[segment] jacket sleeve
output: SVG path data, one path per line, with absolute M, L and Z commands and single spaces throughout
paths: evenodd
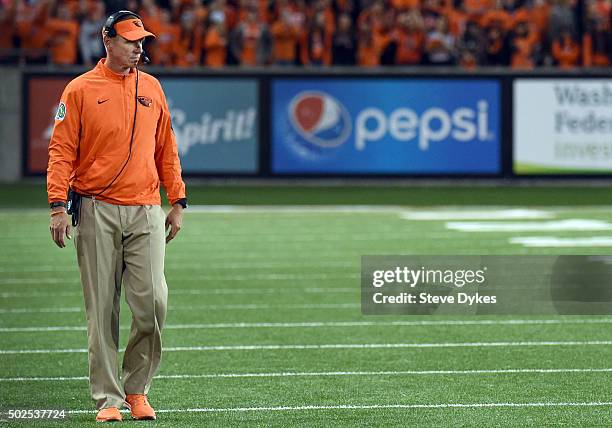
M 172 126 L 170 113 L 163 91 L 158 83 L 162 101 L 162 110 L 157 124 L 156 137 L 155 163 L 160 180 L 166 192 L 167 197 L 171 204 L 178 200 L 186 197 L 185 186 L 181 176 L 181 169 L 176 140 Z
M 79 91 L 70 83 L 64 90 L 56 113 L 53 130 L 49 146 L 49 158 L 47 172 L 47 190 L 49 202 L 66 201 L 70 177 L 74 169 L 80 133 L 81 103 Z

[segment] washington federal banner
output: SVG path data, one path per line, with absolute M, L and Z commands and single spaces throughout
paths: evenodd
M 328 79 L 277 79 L 272 82 L 272 167 L 273 173 L 302 174 L 494 174 L 500 172 L 500 90 L 498 82 L 490 80 L 410 79 Z
M 166 95 L 172 117 L 172 123 L 176 138 L 183 171 L 187 173 L 256 173 L 258 166 L 258 96 L 257 81 L 253 79 L 210 79 L 181 77 L 160 79 Z
M 612 79 L 586 79 L 517 79 L 514 84 L 514 173 L 519 174 L 610 174 L 612 170 Z

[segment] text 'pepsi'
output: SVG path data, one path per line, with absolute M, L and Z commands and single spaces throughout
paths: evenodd
M 361 111 L 356 118 L 355 133 L 355 146 L 357 150 L 365 149 L 366 143 L 381 140 L 388 132 L 396 141 L 410 141 L 418 137 L 418 145 L 421 150 L 428 150 L 430 142 L 443 141 L 450 137 L 458 141 L 471 141 L 476 139 L 482 141 L 489 139 L 490 133 L 488 126 L 488 102 L 481 100 L 477 102 L 476 108 L 462 107 L 450 112 L 440 108 L 434 107 L 425 110 L 420 116 L 413 110 L 409 108 L 398 108 L 387 115 L 379 108 L 368 108 Z

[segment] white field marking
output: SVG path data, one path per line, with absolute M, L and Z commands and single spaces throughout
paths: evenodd
M 242 351 L 265 350 L 317 350 L 340 349 L 372 349 L 429 348 L 452 348 L 471 347 L 475 348 L 484 347 L 520 347 L 543 346 L 612 346 L 612 341 L 606 341 L 533 341 L 511 342 L 472 342 L 438 343 L 386 343 L 364 344 L 306 344 L 284 345 L 224 345 L 171 347 L 163 348 L 164 352 L 211 351 Z M 87 348 L 77 348 L 67 349 L 57 348 L 55 349 L 0 349 L 0 354 L 46 354 L 69 353 L 87 353 Z M 120 349 L 121 353 L 126 349 Z
M 163 328 L 169 330 L 177 330 L 188 329 L 192 330 L 203 329 L 238 329 L 261 328 L 318 328 L 341 327 L 366 327 L 389 326 L 434 326 L 438 325 L 451 326 L 480 325 L 561 325 L 588 324 L 612 324 L 612 318 L 603 318 L 601 319 L 547 319 L 537 320 L 519 319 L 497 320 L 433 320 L 411 321 L 339 321 L 317 322 L 283 322 L 223 323 L 193 324 L 168 324 Z M 37 327 L 6 327 L 0 328 L 0 333 L 27 332 L 83 331 L 87 331 L 87 326 L 41 326 Z M 130 325 L 122 325 L 119 329 L 130 330 Z
M 362 307 L 357 303 L 345 303 L 335 304 L 331 303 L 329 304 L 296 304 L 278 305 L 256 304 L 233 304 L 217 305 L 169 306 L 168 310 L 174 311 L 213 310 L 251 310 L 274 309 L 352 309 Z M 0 315 L 5 314 L 44 313 L 53 313 L 84 312 L 84 309 L 80 307 L 74 307 L 52 308 L 26 308 L 0 309 Z
M 601 220 L 577 219 L 567 219 L 567 220 L 531 222 L 447 222 L 445 226 L 450 230 L 466 232 L 512 232 L 535 231 L 591 231 L 612 230 L 612 224 Z
M 256 407 L 214 408 L 161 409 L 156 411 L 156 413 L 219 413 L 236 412 L 277 411 L 298 411 L 321 410 L 365 410 L 388 409 L 429 409 L 452 408 L 512 408 L 535 407 L 605 407 L 612 406 L 612 402 L 543 402 L 521 403 L 512 403 L 504 402 L 502 403 L 450 403 L 428 404 L 389 404 L 355 405 L 351 404 L 341 405 L 314 405 L 292 406 Z M 95 410 L 67 410 L 66 413 L 71 414 L 95 413 Z M 124 409 L 120 412 L 128 413 L 128 409 Z
M 287 280 L 296 281 L 327 280 L 350 279 L 360 278 L 360 274 L 356 273 L 334 274 L 282 274 L 271 273 L 267 274 L 237 275 L 211 276 L 207 276 L 189 277 L 181 279 L 181 282 L 189 282 L 236 281 L 247 281 L 254 280 L 277 281 L 283 281 Z M 58 278 L 0 278 L 0 284 L 49 284 L 78 283 L 78 278 L 69 280 Z
M 20 308 L 4 309 L 0 309 L 0 314 L 16 314 L 39 313 L 73 313 L 84 312 L 84 309 L 80 307 L 65 307 L 37 308 L 33 308 Z
M 272 273 L 266 274 L 257 273 L 249 275 L 235 275 L 213 276 L 207 276 L 189 277 L 181 279 L 181 282 L 197 282 L 228 281 L 249 281 L 254 280 L 277 281 L 284 281 L 288 280 L 295 281 L 327 280 L 350 279 L 360 278 L 360 274 L 356 273 L 334 274 L 276 274 Z M 0 278 L 0 284 L 54 284 L 75 283 L 79 282 L 78 278 L 69 280 L 58 278 Z
M 329 294 L 340 293 L 357 293 L 361 290 L 357 287 L 339 287 L 321 288 L 317 287 L 299 288 L 291 288 L 234 288 L 212 289 L 170 289 L 170 295 L 232 295 L 273 294 L 288 293 L 295 294 L 296 292 L 303 293 L 325 293 Z M 82 296 L 82 292 L 0 292 L 0 298 L 20 298 L 43 297 L 63 297 Z
M 463 220 L 492 220 L 545 219 L 554 218 L 555 214 L 549 211 L 524 209 L 489 210 L 485 209 L 473 210 L 475 209 L 465 209 L 467 210 L 443 211 L 439 210 L 425 211 L 420 210 L 401 213 L 400 217 L 407 220 L 426 221 Z
M 509 243 L 522 245 L 526 247 L 551 247 L 555 248 L 560 247 L 612 247 L 612 236 L 603 236 L 574 238 L 562 238 L 547 236 L 542 236 L 540 237 L 516 237 L 510 238 Z
M 384 233 L 375 232 L 369 233 L 358 232 L 357 228 L 354 230 L 348 231 L 344 234 L 335 232 L 333 234 L 329 233 L 325 235 L 271 235 L 269 234 L 255 239 L 247 234 L 233 238 L 220 238 L 220 243 L 213 246 L 216 248 L 222 244 L 226 247 L 232 247 L 236 244 L 257 242 L 258 244 L 263 243 L 277 243 L 292 247 L 297 247 L 304 243 L 312 243 L 319 244 L 323 243 L 330 244 L 334 244 L 351 243 L 357 241 L 406 241 L 406 235 L 398 232 L 400 231 Z M 187 237 L 181 241 L 185 244 L 200 244 L 207 241 L 206 238 L 200 239 L 191 239 Z M 209 251 L 214 252 L 213 247 Z
M 198 214 L 215 213 L 227 214 L 256 213 L 299 213 L 344 212 L 355 213 L 359 212 L 370 213 L 405 212 L 408 207 L 400 205 L 387 205 L 383 206 L 367 205 L 190 205 L 186 213 Z M 548 207 L 518 207 L 514 205 L 438 205 L 422 208 L 422 210 L 433 211 L 464 210 L 483 210 L 538 209 L 557 213 L 590 211 L 608 213 L 612 210 L 612 205 L 585 205 L 578 208 L 572 205 Z M 40 208 L 0 208 L 0 215 L 10 214 L 25 215 L 39 215 L 48 213 L 48 209 Z M 10 235 L 18 238 L 24 235 Z M 410 211 L 420 211 L 420 209 L 410 209 Z M 163 208 L 167 210 L 168 206 Z
M 501 374 L 552 374 L 575 373 L 612 373 L 612 368 L 562 368 L 560 369 L 517 369 L 463 370 L 424 370 L 386 371 L 342 371 L 320 372 L 281 372 L 259 373 L 224 373 L 200 374 L 156 375 L 154 379 L 202 379 L 235 378 L 255 378 L 312 377 L 331 377 L 354 376 L 394 376 L 398 375 L 407 376 L 413 375 L 417 376 L 422 375 L 458 375 Z M 60 377 L 20 377 L 0 378 L 0 382 L 45 381 L 84 381 L 90 379 L 86 376 L 77 376 L 69 377 L 64 376 Z
M 327 267 L 340 268 L 344 267 L 349 268 L 359 268 L 359 259 L 354 262 L 340 261 L 322 261 L 318 262 L 290 261 L 288 259 L 287 263 L 269 262 L 264 261 L 247 263 L 243 262 L 227 263 L 220 263 L 210 262 L 206 259 L 205 270 L 242 270 L 265 269 L 315 268 Z M 52 265 L 41 265 L 39 266 L 29 266 L 24 269 L 4 268 L 0 267 L 0 273 L 16 273 L 39 272 L 78 272 L 78 266 L 60 267 Z M 190 263 L 174 263 L 166 261 L 165 266 L 171 269 L 178 269 L 201 270 L 203 266 Z
M 253 206 L 223 205 L 208 206 L 206 205 L 190 205 L 186 213 L 197 213 L 248 214 L 258 213 L 267 214 L 280 214 L 289 213 L 294 214 L 345 213 L 349 214 L 358 213 L 394 213 L 404 210 L 406 207 L 396 206 L 347 205 L 281 205 L 275 206 L 271 205 Z

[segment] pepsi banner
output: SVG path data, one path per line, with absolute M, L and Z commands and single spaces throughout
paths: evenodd
M 172 118 L 173 129 L 175 134 L 183 172 L 188 173 L 228 173 L 251 174 L 257 173 L 259 144 L 258 84 L 256 79 L 225 79 L 163 77 L 160 80 L 166 95 Z
M 277 79 L 272 82 L 272 172 L 282 174 L 484 174 L 496 174 L 501 172 L 500 155 L 500 84 L 494 80 L 373 79 Z

